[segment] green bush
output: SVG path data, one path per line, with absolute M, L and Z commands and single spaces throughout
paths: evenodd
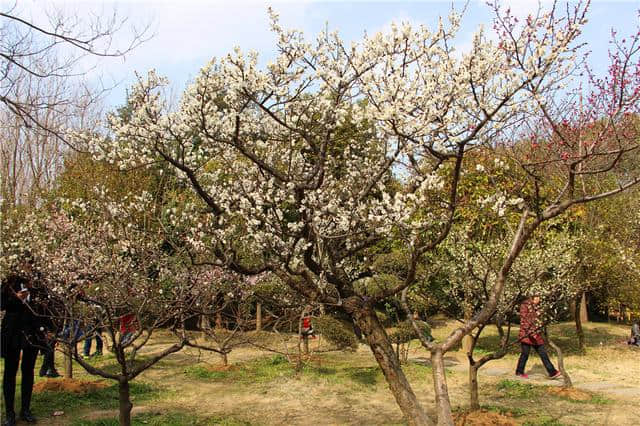
M 397 344 L 403 344 L 409 342 L 414 339 L 419 338 L 410 320 L 406 320 L 397 324 L 396 327 L 389 335 L 392 343 Z M 416 321 L 422 333 L 428 340 L 432 340 L 431 330 L 429 326 L 426 322 L 422 321 Z
M 329 342 L 334 345 L 340 350 L 356 350 L 358 346 L 358 341 L 351 325 L 328 315 L 322 315 L 324 316 L 314 318 L 312 322 L 315 329 L 320 334 Z

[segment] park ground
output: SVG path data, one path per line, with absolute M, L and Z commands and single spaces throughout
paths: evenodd
M 132 388 L 135 425 L 401 425 L 405 422 L 368 347 L 362 344 L 355 352 L 316 353 L 298 374 L 283 356 L 249 347 L 236 348 L 230 355 L 230 367 L 222 367 L 216 354 L 189 349 L 172 355 L 136 379 Z M 530 380 L 516 379 L 513 373 L 518 354 L 516 347 L 502 359 L 487 363 L 479 372 L 482 415 L 468 414 L 467 361 L 461 351 L 447 354 L 448 381 L 451 399 L 460 425 L 640 425 L 640 351 L 624 344 L 630 328 L 619 324 L 591 323 L 586 324 L 587 352 L 579 355 L 573 323 L 563 323 L 552 327 L 551 334 L 566 353 L 565 364 L 577 389 L 568 393 L 560 391 L 560 382 L 546 379 L 540 360 L 533 353 L 527 367 Z M 73 382 L 37 377 L 32 409 L 43 425 L 117 425 L 117 388 L 113 384 L 89 375 L 76 364 Z M 421 404 L 433 414 L 434 396 L 427 352 L 413 341 L 405 370 Z M 141 354 L 143 358 L 165 347 L 172 340 L 169 335 L 160 333 Z M 488 329 L 478 346 L 478 355 L 495 345 L 498 338 Z M 454 327 L 455 322 L 443 322 L 433 330 L 435 338 L 443 337 Z M 90 362 L 116 369 L 114 357 L 109 354 Z M 320 338 L 311 342 L 312 350 L 323 346 Z M 291 337 L 289 347 L 293 350 L 295 337 Z M 58 355 L 56 363 L 61 367 L 62 359 Z

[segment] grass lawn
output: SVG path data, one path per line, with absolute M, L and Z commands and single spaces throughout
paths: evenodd
M 172 355 L 141 375 L 132 383 L 133 416 L 135 425 L 301 425 L 316 424 L 339 425 L 406 424 L 368 347 L 362 344 L 356 352 L 316 352 L 298 373 L 284 356 L 244 347 L 235 350 L 229 355 L 230 366 L 222 367 L 218 355 L 190 349 Z M 623 341 L 628 332 L 627 326 L 589 322 L 585 327 L 588 348 L 586 354 L 579 354 L 573 324 L 554 325 L 550 333 L 566 353 L 565 364 L 582 399 L 576 401 L 571 394 L 552 393 L 553 383 L 542 378 L 543 369 L 536 355 L 532 354 L 527 368 L 534 380 L 516 380 L 513 373 L 518 354 L 516 347 L 502 359 L 490 362 L 479 373 L 481 403 L 485 412 L 506 415 L 514 425 L 640 425 L 637 408 L 640 403 L 640 352 L 626 346 Z M 118 386 L 103 379 L 101 387 L 81 394 L 61 391 L 45 391 L 34 394 L 32 408 L 42 425 L 117 425 Z M 427 352 L 413 341 L 405 371 L 419 400 L 430 413 L 434 414 L 434 396 Z M 456 412 L 464 414 L 468 405 L 466 357 L 458 352 L 451 352 L 446 359 L 451 400 Z M 490 351 L 498 341 L 495 333 L 489 328 L 479 342 L 478 353 Z M 161 350 L 170 340 L 161 333 L 140 356 L 144 357 Z M 443 338 L 456 324 L 452 322 L 444 322 L 433 330 L 435 338 Z M 92 362 L 111 370 L 118 368 L 112 356 L 108 355 Z M 87 381 L 96 380 L 76 364 L 74 379 Z M 312 350 L 323 349 L 322 342 L 312 341 Z M 63 411 L 64 415 L 53 417 L 54 411 Z M 58 354 L 57 363 L 61 369 L 62 359 Z M 60 379 L 45 379 L 37 377 L 36 382 Z

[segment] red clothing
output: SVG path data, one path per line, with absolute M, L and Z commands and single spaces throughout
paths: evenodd
M 541 345 L 545 343 L 542 335 L 540 334 L 542 330 L 538 321 L 538 315 L 535 304 L 530 299 L 521 304 L 520 309 L 520 321 L 519 342 L 531 345 Z
M 311 328 L 311 318 L 307 317 L 304 317 L 302 321 L 302 325 L 303 329 L 307 329 Z
M 129 333 L 127 332 L 133 333 L 136 331 L 135 318 L 135 314 L 127 314 L 120 317 L 120 333 L 122 334 Z

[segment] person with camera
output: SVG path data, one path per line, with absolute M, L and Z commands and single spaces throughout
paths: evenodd
M 33 287 L 32 273 L 24 273 L 24 268 L 21 274 L 11 274 L 2 279 L 0 301 L 0 309 L 5 312 L 0 331 L 1 355 L 5 361 L 2 385 L 6 415 L 5 426 L 16 426 L 16 415 L 14 409 L 14 403 L 17 372 L 20 365 L 22 378 L 21 387 L 21 403 L 20 418 L 26 422 L 31 423 L 37 422 L 30 408 L 34 379 L 34 367 L 38 353 L 46 339 L 46 323 L 38 312 L 41 305 L 45 302 L 46 296 L 42 290 Z

